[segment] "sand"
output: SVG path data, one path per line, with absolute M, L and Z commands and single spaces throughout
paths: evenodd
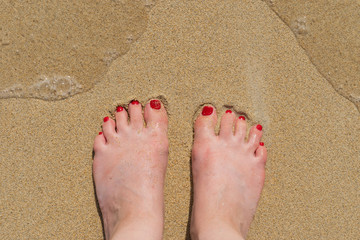
M 338 92 L 309 57 L 312 50 L 300 45 L 295 34 L 265 2 L 257 0 L 237 1 L 158 1 L 148 14 L 147 26 L 142 36 L 129 47 L 129 51 L 112 62 L 105 74 L 93 80 L 94 88 L 59 101 L 47 101 L 31 98 L 18 98 L 0 99 L 0 152 L 0 239 L 103 239 L 101 221 L 97 210 L 92 177 L 92 149 L 93 139 L 101 129 L 102 118 L 113 113 L 117 104 L 126 104 L 135 97 L 144 105 L 149 98 L 160 96 L 166 100 L 169 114 L 169 128 L 170 152 L 165 191 L 166 211 L 164 239 L 188 239 L 187 230 L 191 200 L 190 161 L 194 116 L 203 103 L 213 103 L 220 115 L 226 110 L 225 106 L 246 114 L 250 124 L 261 123 L 264 127 L 264 141 L 269 153 L 265 185 L 248 239 L 357 239 L 360 235 L 359 143 L 360 123 L 359 112 L 355 104 Z

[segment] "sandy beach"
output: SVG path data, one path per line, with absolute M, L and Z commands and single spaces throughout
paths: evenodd
M 205 103 L 213 104 L 220 115 L 228 108 L 246 115 L 249 125 L 262 124 L 264 128 L 263 140 L 268 149 L 265 186 L 247 240 L 310 239 L 358 239 L 360 235 L 360 156 L 359 151 L 360 127 L 359 102 L 360 96 L 359 45 L 357 30 L 360 22 L 359 10 L 352 15 L 334 9 L 332 16 L 344 24 L 333 24 L 328 32 L 336 32 L 336 28 L 351 29 L 341 33 L 350 44 L 336 45 L 344 39 L 334 36 L 327 36 L 326 22 L 319 21 L 328 17 L 322 10 L 322 1 L 302 9 L 285 5 L 280 1 L 247 0 L 243 1 L 186 1 L 164 0 L 154 1 L 135 1 L 144 4 L 143 8 L 133 7 L 124 9 L 136 10 L 140 25 L 134 24 L 135 31 L 119 29 L 131 34 L 119 39 L 109 37 L 111 44 L 97 52 L 85 44 L 75 55 L 93 51 L 95 57 L 86 56 L 80 65 L 75 57 L 69 66 L 59 50 L 52 61 L 46 61 L 49 67 L 56 58 L 67 67 L 51 68 L 60 74 L 72 75 L 61 71 L 68 69 L 82 75 L 78 68 L 89 61 L 95 77 L 87 76 L 75 82 L 82 86 L 81 91 L 59 95 L 53 89 L 48 95 L 33 91 L 36 82 L 32 76 L 30 82 L 8 80 L 17 72 L 4 59 L 14 60 L 6 49 L 18 49 L 11 39 L 12 29 L 4 21 L 13 15 L 5 14 L 1 16 L 2 52 L 0 79 L 0 110 L 0 239 L 103 239 L 102 226 L 96 203 L 92 173 L 92 148 L 94 137 L 100 132 L 103 117 L 112 115 L 117 105 L 125 105 L 135 98 L 144 105 L 150 98 L 157 97 L 165 101 L 169 116 L 170 153 L 165 188 L 165 226 L 164 239 L 190 239 L 188 235 L 189 210 L 191 206 L 190 160 L 193 137 L 193 121 L 200 107 Z M 26 61 L 16 67 L 31 70 L 20 74 L 34 74 Z M 20 92 L 8 90 L 17 83 L 22 84 Z M 359 9 L 360 1 L 351 2 L 351 9 Z M 43 50 L 38 60 L 40 65 L 48 50 Z M 47 68 L 39 67 L 35 72 L 44 74 Z M 330 52 L 318 50 L 321 44 Z M 98 59 L 102 59 L 102 67 L 97 68 Z M 127 5 L 128 1 L 112 1 Z M 71 45 L 66 50 L 71 53 Z M 335 64 L 339 70 L 333 71 Z M 104 44 L 100 40 L 95 44 Z

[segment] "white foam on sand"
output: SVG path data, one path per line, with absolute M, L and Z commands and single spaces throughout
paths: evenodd
M 0 91 L 0 98 L 35 98 L 49 101 L 60 100 L 65 99 L 79 93 L 83 92 L 83 87 L 73 77 L 69 76 L 53 75 L 55 76 L 43 76 L 39 77 L 39 81 L 30 86 L 25 87 L 20 84 L 16 84 L 10 87 Z

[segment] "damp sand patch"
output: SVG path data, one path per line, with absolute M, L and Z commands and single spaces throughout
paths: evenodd
M 155 2 L 148 0 L 109 0 L 105 1 L 85 0 L 67 0 L 63 1 L 43 0 L 34 2 L 28 1 L 15 1 L 5 0 L 0 3 L 2 11 L 0 18 L 0 48 L 1 52 L 0 79 L 0 98 L 36 98 L 46 100 L 61 100 L 91 89 L 102 75 L 104 75 L 113 61 L 128 51 L 131 44 L 139 38 L 146 29 L 149 11 Z
M 321 0 L 313 1 L 309 0 L 303 1 L 271 0 L 264 0 L 268 5 L 289 27 L 293 32 L 302 48 L 303 48 L 311 61 L 322 75 L 333 87 L 338 93 L 355 104 L 360 112 L 360 40 L 359 36 L 360 32 L 360 5 L 359 1 L 344 0 L 342 1 L 333 1 Z

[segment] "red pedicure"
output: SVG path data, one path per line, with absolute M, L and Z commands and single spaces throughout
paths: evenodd
M 226 113 L 232 113 L 232 110 L 226 110 L 225 114 Z
M 110 119 L 109 118 L 108 116 L 104 118 L 103 121 L 106 122 Z
M 100 132 L 99 131 L 99 135 L 102 135 L 104 133 Z
M 264 146 L 264 142 L 260 142 L 259 144 L 260 146 Z
M 213 112 L 213 107 L 208 106 L 204 106 L 202 111 L 202 115 L 207 116 L 212 114 Z
M 262 130 L 262 126 L 260 124 L 255 127 L 260 131 Z
M 159 100 L 151 100 L 150 103 L 151 108 L 156 109 L 157 109 L 157 110 L 161 108 L 161 104 Z
M 123 107 L 119 106 L 116 108 L 117 113 L 118 112 L 119 112 L 123 111 Z
M 240 121 L 241 120 L 245 120 L 245 117 L 243 116 L 239 116 Z
M 131 101 L 131 104 L 136 105 L 140 104 L 139 103 L 139 102 L 140 101 L 135 100 Z

